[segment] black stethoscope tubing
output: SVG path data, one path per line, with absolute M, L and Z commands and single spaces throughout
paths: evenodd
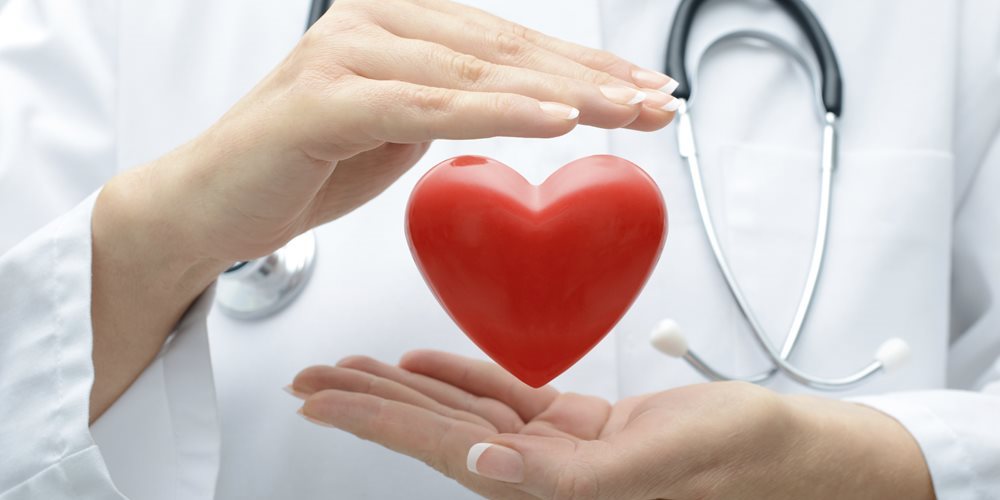
M 821 74 L 821 96 L 825 110 L 837 116 L 841 116 L 843 84 L 839 64 L 831 43 L 815 14 L 800 0 L 774 0 L 796 23 L 807 38 L 814 51 Z M 694 19 L 697 12 L 707 0 L 682 0 L 676 11 L 668 39 L 665 62 L 665 71 L 680 84 L 672 94 L 678 98 L 690 100 L 692 90 L 686 62 L 687 44 Z
M 312 0 L 308 20 L 306 26 L 307 31 L 329 8 L 332 4 L 334 0 Z

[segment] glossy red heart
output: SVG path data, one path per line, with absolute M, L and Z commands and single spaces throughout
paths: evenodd
M 533 186 L 507 165 L 485 157 L 465 156 L 445 161 L 428 172 L 414 188 L 407 211 L 407 233 L 412 254 L 428 285 L 455 322 L 484 352 L 519 379 L 534 387 L 541 387 L 574 364 L 611 330 L 637 297 L 658 259 L 666 236 L 667 220 L 663 199 L 653 180 L 639 167 L 621 158 L 604 155 L 579 159 L 559 169 L 540 186 Z

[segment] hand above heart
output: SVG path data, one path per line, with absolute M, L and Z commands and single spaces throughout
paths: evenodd
M 415 350 L 394 366 L 363 357 L 349 357 L 334 366 L 314 366 L 299 373 L 289 390 L 305 400 L 302 415 L 315 423 L 335 427 L 420 460 L 479 494 L 492 498 L 652 499 L 657 498 L 853 498 L 934 498 L 929 476 L 918 446 L 903 427 L 883 413 L 855 404 L 804 396 L 785 396 L 745 383 L 704 383 L 622 400 L 613 405 L 599 398 L 558 391 L 548 386 L 533 390 L 494 364 L 439 352 Z

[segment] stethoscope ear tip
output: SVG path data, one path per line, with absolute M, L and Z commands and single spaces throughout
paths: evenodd
M 892 372 L 907 362 L 910 356 L 911 350 L 907 342 L 899 338 L 890 338 L 883 342 L 879 347 L 875 355 L 875 359 L 881 363 L 883 370 L 887 373 Z
M 677 322 L 671 319 L 664 319 L 654 328 L 650 335 L 650 342 L 652 346 L 662 353 L 675 358 L 683 357 L 688 351 L 688 344 Z

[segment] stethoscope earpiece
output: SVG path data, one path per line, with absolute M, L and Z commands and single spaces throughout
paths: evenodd
M 909 344 L 900 338 L 896 337 L 885 340 L 879 347 L 876 352 L 874 357 L 882 366 L 883 371 L 887 373 L 893 372 L 900 367 L 906 364 L 910 357 L 911 351 Z
M 688 353 L 688 344 L 677 322 L 671 319 L 664 319 L 654 328 L 650 335 L 649 341 L 653 347 L 665 355 L 676 358 L 680 358 Z

